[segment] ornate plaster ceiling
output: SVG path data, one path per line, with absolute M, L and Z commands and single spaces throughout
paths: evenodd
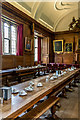
M 13 0 L 14 2 L 9 1 L 11 0 L 5 0 L 9 2 L 16 7 L 28 15 L 33 18 L 40 23 L 49 29 L 55 32 L 60 31 L 64 31 L 69 29 L 69 25 L 72 20 L 73 15 L 77 20 L 78 18 L 78 10 L 79 12 L 78 2 L 65 2 L 61 0 L 50 1 L 46 2 L 46 1 L 44 2 L 41 0 L 39 2 L 36 0 L 32 2 L 26 2 L 26 0 L 24 1 L 25 0 L 20 0 L 20 3 L 19 0 L 16 3 L 16 0 L 15 1 Z

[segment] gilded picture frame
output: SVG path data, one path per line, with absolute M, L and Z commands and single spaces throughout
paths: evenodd
M 73 53 L 73 43 L 71 42 L 66 42 L 65 45 L 65 52 L 69 53 Z
M 53 49 L 54 53 L 60 54 L 58 53 L 63 53 L 63 40 L 54 40 L 53 43 Z
M 28 38 L 30 37 L 25 37 L 25 50 L 28 51 L 32 51 L 32 39 Z

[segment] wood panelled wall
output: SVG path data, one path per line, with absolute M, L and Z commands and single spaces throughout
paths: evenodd
M 78 44 L 77 46 L 79 34 L 78 32 L 71 31 L 73 32 L 67 31 L 65 32 L 63 32 L 55 33 L 55 40 L 59 40 L 63 39 L 64 41 L 64 52 L 61 54 L 54 54 L 55 56 L 55 60 L 53 60 L 57 63 L 61 63 L 70 64 L 75 63 L 76 60 L 77 62 L 77 55 L 76 51 L 78 48 Z M 65 52 L 65 43 L 67 42 L 72 42 L 74 44 L 73 51 L 74 52 L 70 53 Z
M 7 16 L 12 19 L 15 20 L 16 23 L 19 24 L 23 24 L 23 56 L 8 55 L 4 55 L 0 56 L 2 57 L 2 69 L 7 69 L 17 67 L 18 65 L 25 66 L 30 66 L 34 65 L 34 34 L 30 31 L 32 31 L 31 28 L 32 23 L 34 23 L 35 29 L 37 31 L 41 33 L 46 37 L 49 37 L 49 43 L 50 47 L 49 48 L 52 46 L 51 41 L 52 41 L 54 37 L 53 32 L 52 32 L 48 29 L 44 27 L 36 21 L 28 16 L 24 13 L 13 6 L 7 2 L 3 2 L 2 5 L 2 14 Z M 31 52 L 27 51 L 25 51 L 25 45 L 24 40 L 25 42 L 25 37 L 27 37 L 27 36 L 33 39 L 33 43 L 32 50 Z M 53 53 L 52 53 L 50 49 L 49 50 L 49 55 L 52 56 Z M 53 59 L 51 56 L 49 59 L 50 62 L 52 58 Z

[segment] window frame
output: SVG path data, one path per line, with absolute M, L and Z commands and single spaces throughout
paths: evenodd
M 34 62 L 38 62 L 38 44 L 37 42 L 37 46 L 36 48 L 35 45 L 35 40 L 36 38 L 38 42 L 38 37 L 36 35 L 34 38 Z M 37 48 L 37 60 L 35 60 L 35 49 Z
M 5 55 L 16 55 L 17 47 L 17 24 L 11 22 L 4 19 L 2 19 L 1 23 L 2 21 L 2 33 L 3 31 L 2 36 L 2 54 Z M 15 50 L 15 54 L 12 54 L 12 45 L 10 44 L 12 44 L 11 31 L 11 26 L 15 26 L 16 32 L 16 36 L 15 45 L 16 43 Z M 9 38 L 5 38 L 4 35 L 4 23 L 5 23 L 9 24 L 10 28 L 9 27 L 10 37 L 9 35 L 10 39 Z M 4 45 L 5 39 L 9 40 L 9 53 L 5 53 L 4 50 Z

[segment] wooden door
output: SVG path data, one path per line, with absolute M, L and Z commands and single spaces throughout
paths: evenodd
M 44 37 L 42 41 L 42 59 L 43 63 L 44 63 L 48 64 L 49 62 L 49 37 Z

